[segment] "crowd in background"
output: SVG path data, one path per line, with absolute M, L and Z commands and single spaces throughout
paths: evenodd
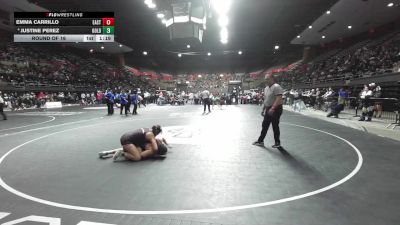
M 295 83 L 305 83 L 312 84 L 320 82 L 339 80 L 347 80 L 362 77 L 368 77 L 385 73 L 400 72 L 400 33 L 396 33 L 377 40 L 361 42 L 344 50 L 338 51 L 334 51 L 334 54 L 330 55 L 329 54 L 312 62 L 298 66 L 295 70 L 283 74 L 284 79 L 281 80 L 289 85 Z
M 372 83 L 365 86 L 359 93 L 352 93 L 351 89 L 342 88 L 335 90 L 331 88 L 322 88 L 298 90 L 292 89 L 284 92 L 284 104 L 292 106 L 295 111 L 300 111 L 304 110 L 308 107 L 318 110 L 329 112 L 327 115 L 329 117 L 333 116 L 337 118 L 341 111 L 342 111 L 346 108 L 360 109 L 361 113 L 360 121 L 371 121 L 373 115 L 374 116 L 380 118 L 383 110 L 382 105 L 384 99 L 382 99 L 382 89 L 378 84 Z M 396 103 L 395 99 L 386 99 L 392 101 L 393 105 Z
M 42 46 L 5 43 L 0 46 L 0 81 L 13 85 L 58 85 L 94 88 L 99 91 L 93 92 L 81 92 L 76 91 L 64 92 L 3 92 L 2 96 L 8 107 L 14 110 L 36 107 L 42 107 L 47 101 L 58 101 L 68 104 L 92 105 L 105 103 L 104 93 L 109 87 L 113 92 L 118 103 L 120 94 L 127 90 L 134 90 L 147 103 L 179 105 L 188 104 L 202 104 L 201 93 L 205 90 L 210 91 L 211 102 L 219 102 L 223 104 L 260 104 L 263 98 L 262 87 L 255 90 L 232 89 L 229 81 L 236 80 L 243 82 L 243 75 L 226 73 L 222 74 L 213 74 L 191 75 L 184 77 L 179 81 L 186 84 L 186 89 L 160 90 L 155 83 L 150 80 L 135 76 L 131 70 L 118 66 L 99 58 L 66 51 L 59 48 L 50 48 Z M 301 65 L 290 71 L 280 74 L 282 87 L 290 88 L 294 83 L 306 83 L 311 84 L 319 82 L 367 77 L 375 75 L 400 71 L 400 33 L 392 33 L 377 40 L 360 42 L 344 50 L 336 51 L 332 54 L 327 54 L 310 63 Z M 333 108 L 332 103 L 341 106 L 355 107 L 356 103 L 349 101 L 353 98 L 357 99 L 357 95 L 349 90 L 316 89 L 303 90 L 288 90 L 285 94 L 285 102 L 293 106 L 295 110 L 301 110 L 307 106 L 326 111 Z M 379 86 L 374 88 L 375 92 L 381 93 Z
M 34 86 L 41 85 L 72 85 L 76 87 L 87 87 L 99 89 L 114 88 L 120 88 L 132 86 L 146 89 L 155 88 L 153 84 L 146 79 L 139 78 L 127 69 L 119 67 L 98 58 L 94 57 L 81 56 L 61 49 L 50 49 L 33 45 L 24 45 L 13 43 L 7 43 L 0 46 L 0 82 L 6 82 L 15 85 L 30 85 Z

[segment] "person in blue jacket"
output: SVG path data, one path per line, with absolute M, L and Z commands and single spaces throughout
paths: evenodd
M 133 107 L 132 115 L 137 115 L 138 98 L 138 95 L 136 90 L 134 90 L 131 96 L 131 104 L 133 104 L 134 108 Z
M 108 89 L 105 96 L 106 100 L 106 102 L 108 110 L 108 115 L 113 115 L 114 111 L 114 99 L 115 97 L 112 91 L 113 90 Z
M 335 100 L 333 100 L 333 101 L 330 105 L 330 109 L 332 110 L 328 113 L 327 117 L 335 116 L 333 117 L 338 118 L 339 118 L 338 116 L 340 112 L 344 110 L 344 105 L 339 102 Z
M 119 92 L 115 92 L 115 94 L 114 103 L 115 103 L 118 108 L 120 104 L 121 104 L 120 101 L 120 93 Z
M 130 112 L 130 108 L 132 99 L 131 101 L 131 91 L 130 89 L 127 93 L 127 103 L 126 108 L 127 112 L 131 113 Z
M 125 115 L 128 116 L 128 111 L 127 104 L 128 102 L 127 97 L 127 93 L 126 95 L 125 91 L 122 91 L 120 95 L 120 102 L 121 106 L 120 109 L 120 115 L 122 115 L 123 110 L 125 107 Z

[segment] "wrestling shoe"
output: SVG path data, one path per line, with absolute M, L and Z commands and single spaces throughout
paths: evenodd
M 254 141 L 256 142 L 251 143 L 254 145 L 263 147 L 264 146 L 264 142 Z
M 276 143 L 271 147 L 276 148 L 281 148 L 281 147 L 280 143 Z
M 115 162 L 120 160 L 123 156 L 123 151 L 124 150 L 120 149 L 116 151 L 113 156 L 113 161 Z
M 109 154 L 107 152 L 103 151 L 98 153 L 100 159 L 101 158 L 102 159 L 106 158 Z

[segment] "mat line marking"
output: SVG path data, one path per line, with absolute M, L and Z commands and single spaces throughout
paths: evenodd
M 31 129 L 21 131 L 7 134 L 0 135 L 0 139 L 2 137 L 9 137 L 9 136 L 18 134 L 25 133 L 33 131 L 42 130 L 50 128 L 62 126 L 67 125 L 74 124 L 78 123 L 85 122 L 93 120 L 99 119 L 102 117 L 96 117 L 98 118 L 86 119 L 88 120 L 83 120 L 72 122 L 71 122 L 60 124 L 49 126 L 42 127 Z
M 49 126 L 42 127 L 38 128 L 30 129 L 17 132 L 4 134 L 0 135 L 0 138 L 8 136 L 13 135 L 34 131 L 46 129 L 60 126 L 69 125 L 78 123 L 85 122 L 98 119 L 102 119 L 106 116 L 101 116 L 103 117 L 98 117 L 90 119 L 83 120 L 72 122 L 68 122 L 66 123 Z M 161 119 L 165 119 L 165 117 L 154 117 L 152 118 L 140 118 L 140 120 L 144 120 L 155 119 L 153 120 Z M 124 122 L 126 122 L 128 120 L 137 120 L 137 118 L 133 117 L 131 118 L 130 118 L 122 120 Z M 173 118 L 169 117 L 167 118 L 172 119 L 179 119 L 180 117 Z M 111 123 L 113 123 L 112 121 Z M 106 124 L 108 124 L 107 122 Z
M 361 153 L 357 147 L 349 141 L 341 137 L 331 133 L 321 130 L 296 124 L 286 123 L 281 123 L 284 124 L 300 127 L 329 135 L 345 142 L 356 152 L 358 159 L 357 165 L 347 176 L 336 182 L 323 188 L 303 194 L 277 200 L 253 204 L 235 206 L 206 209 L 178 210 L 141 211 L 129 210 L 120 210 L 96 208 L 77 206 L 53 202 L 35 197 L 21 192 L 13 188 L 5 183 L 0 175 L 0 186 L 12 193 L 23 198 L 39 203 L 55 207 L 80 211 L 115 214 L 137 215 L 138 214 L 143 215 L 188 214 L 211 213 L 223 212 L 248 209 L 268 206 L 297 200 L 319 194 L 334 188 L 344 183 L 349 180 L 358 173 L 362 166 L 363 162 L 363 158 Z M 31 140 L 17 146 L 9 151 L 0 158 L 0 165 L 8 155 L 23 146 L 41 139 L 60 133 L 87 127 L 102 125 L 103 124 L 93 124 L 51 133 Z M 116 123 L 125 122 L 124 120 L 122 121 L 115 121 L 110 123 Z
M 51 119 L 47 121 L 42 122 L 28 125 L 17 127 L 2 129 L 0 129 L 0 132 L 9 130 L 20 129 L 18 128 L 23 128 L 31 126 L 38 125 L 51 122 L 55 120 L 55 117 L 53 116 L 47 116 L 46 114 L 46 117 L 50 117 Z

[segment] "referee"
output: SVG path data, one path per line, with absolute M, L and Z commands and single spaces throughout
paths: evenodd
M 258 140 L 253 143 L 253 145 L 264 146 L 264 140 L 266 136 L 268 130 L 271 123 L 273 128 L 275 144 L 271 147 L 276 148 L 281 148 L 280 141 L 280 134 L 279 121 L 283 110 L 282 106 L 283 100 L 282 101 L 283 90 L 281 86 L 275 82 L 275 79 L 272 74 L 266 74 L 266 87 L 264 91 L 264 96 L 263 109 L 261 114 L 264 118 L 262 125 L 262 130 Z

